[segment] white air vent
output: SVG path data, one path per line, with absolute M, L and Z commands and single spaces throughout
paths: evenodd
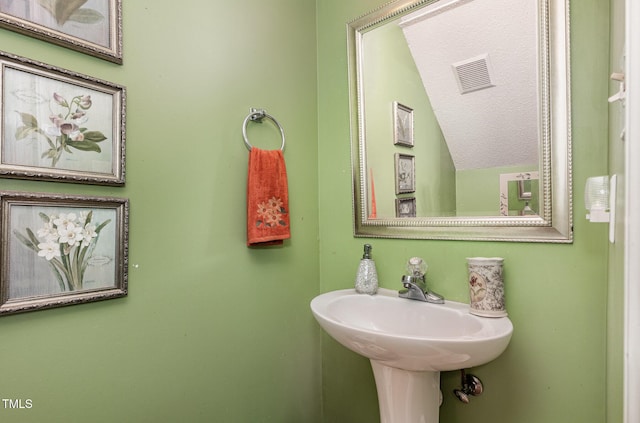
M 458 83 L 461 94 L 463 94 L 482 89 L 491 87 L 496 85 L 492 82 L 491 71 L 488 55 L 484 54 L 467 60 L 452 64 L 454 74 Z

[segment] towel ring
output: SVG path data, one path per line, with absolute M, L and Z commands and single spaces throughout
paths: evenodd
M 270 119 L 278 128 L 281 134 L 282 142 L 280 149 L 282 151 L 284 150 L 285 142 L 285 137 L 283 128 L 273 116 L 269 115 L 266 111 L 262 109 L 250 108 L 250 114 L 244 119 L 242 131 L 243 133 L 244 142 L 248 150 L 250 150 L 253 148 L 248 139 L 246 130 L 247 128 L 247 123 L 250 121 L 261 123 L 264 118 Z

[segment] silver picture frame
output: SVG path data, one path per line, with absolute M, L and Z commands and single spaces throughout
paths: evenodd
M 396 194 L 412 193 L 415 192 L 415 156 L 406 154 L 396 153 L 395 156 L 395 188 Z
M 394 138 L 394 144 L 409 147 L 414 147 L 414 120 L 413 109 L 396 101 L 393 104 Z
M 126 90 L 124 86 L 0 51 L 0 61 L 2 84 L 1 96 L 2 110 L 0 121 L 0 177 L 107 185 L 125 185 L 125 154 Z
M 396 201 L 396 218 L 411 218 L 416 217 L 416 197 L 406 197 L 404 198 L 396 198 L 395 203 Z
M 128 294 L 128 230 L 129 200 L 123 198 L 78 196 L 38 193 L 1 191 L 0 196 L 0 316 L 122 297 Z
M 123 64 L 122 41 L 122 5 L 121 0 L 27 0 L 20 1 L 7 0 L 0 0 L 0 27 L 45 41 L 118 64 Z

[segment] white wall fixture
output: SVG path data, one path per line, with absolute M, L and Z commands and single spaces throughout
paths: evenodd
M 585 207 L 588 212 L 586 218 L 591 222 L 609 222 L 609 240 L 612 244 L 615 240 L 615 207 L 616 197 L 617 175 L 611 176 L 605 175 L 601 176 L 591 177 L 587 179 L 585 187 Z
M 611 103 L 616 101 L 620 101 L 624 103 L 624 100 L 626 96 L 625 76 L 624 73 L 612 73 L 610 77 L 611 79 L 619 82 L 619 91 L 612 96 L 608 97 L 608 102 Z
M 589 177 L 586 182 L 585 189 L 585 207 L 588 212 L 586 216 L 587 219 L 592 222 L 609 222 L 610 215 L 609 210 L 609 176 L 603 176 Z

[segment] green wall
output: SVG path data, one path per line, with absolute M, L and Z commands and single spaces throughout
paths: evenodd
M 131 199 L 129 293 L 127 298 L 0 318 L 0 398 L 33 399 L 31 410 L 0 410 L 1 422 L 320 422 L 321 410 L 319 329 L 309 311 L 309 300 L 319 292 L 318 256 L 317 143 L 315 0 L 245 0 L 234 2 L 210 1 L 124 0 L 124 66 L 120 66 L 4 30 L 0 30 L 3 50 L 127 86 L 127 184 L 120 188 L 2 179 L 1 189 L 127 197 Z M 289 182 L 292 237 L 282 248 L 248 249 L 245 245 L 245 201 L 248 152 L 243 143 L 241 127 L 250 107 L 263 107 L 281 122 L 288 138 L 285 153 Z M 280 145 L 276 128 L 251 124 L 248 134 L 254 145 L 267 149 Z
M 351 287 L 363 242 L 372 242 L 381 285 L 388 288 L 398 288 L 404 263 L 411 255 L 423 256 L 430 265 L 429 278 L 433 289 L 453 300 L 467 302 L 465 256 L 503 256 L 505 261 L 507 307 L 515 328 L 510 346 L 502 356 L 493 362 L 473 370 L 485 383 L 486 393 L 465 406 L 453 398 L 450 391 L 459 384 L 459 374 L 452 372 L 442 374 L 444 401 L 441 411 L 441 422 L 482 421 L 500 423 L 532 423 L 565 422 L 603 423 L 606 416 L 607 243 L 605 226 L 586 222 L 582 208 L 584 182 L 588 176 L 607 173 L 607 121 L 609 17 L 608 2 L 597 0 L 571 1 L 573 157 L 575 242 L 570 245 L 413 240 L 357 239 L 352 236 L 347 70 L 344 23 L 383 4 L 383 0 L 326 0 L 318 3 L 318 47 L 320 248 L 321 291 Z M 368 361 L 345 349 L 327 336 L 322 336 L 324 422 L 372 423 L 379 420 L 374 381 Z M 621 377 L 613 377 L 612 385 L 621 384 Z

